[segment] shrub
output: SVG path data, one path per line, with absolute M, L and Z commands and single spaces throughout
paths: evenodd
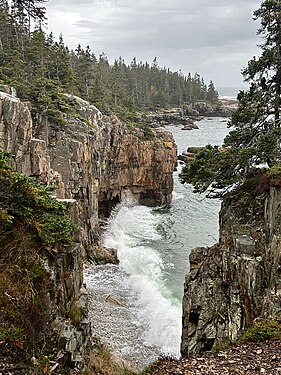
M 55 188 L 38 183 L 35 179 L 14 171 L 11 166 L 11 154 L 0 150 L 0 354 L 9 362 L 30 364 L 30 359 L 33 353 L 39 358 L 52 354 L 53 344 L 47 344 L 51 339 L 51 328 L 49 324 L 52 311 L 49 299 L 53 289 L 53 282 L 45 266 L 42 255 L 48 256 L 50 248 L 43 245 L 57 245 L 55 249 L 61 249 L 65 245 L 69 245 L 74 241 L 73 236 L 75 227 L 67 215 L 65 204 L 51 197 Z M 37 367 L 35 374 L 41 373 Z M 30 373 L 27 366 L 25 374 Z
M 241 343 L 249 342 L 264 341 L 270 339 L 281 339 L 281 318 L 280 316 L 270 320 L 264 320 L 257 323 L 245 330 L 243 334 L 239 337 L 238 342 Z
M 55 188 L 38 183 L 35 179 L 14 171 L 10 168 L 11 155 L 0 150 L 0 225 L 7 230 L 13 228 L 26 227 L 38 237 L 42 243 L 47 245 L 56 243 L 69 244 L 73 243 L 73 236 L 75 228 L 70 219 L 66 214 L 66 208 L 65 204 L 56 200 L 51 195 Z
M 87 368 L 85 375 L 97 374 L 104 375 L 136 375 L 137 373 L 128 366 L 129 365 L 120 359 L 121 358 L 116 357 L 106 345 L 100 345 L 100 347 L 94 352 L 90 355 Z
M 267 175 L 270 181 L 270 186 L 277 187 L 281 187 L 281 164 L 275 164 L 277 165 L 273 165 L 267 172 Z

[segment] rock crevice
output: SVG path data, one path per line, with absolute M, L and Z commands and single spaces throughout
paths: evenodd
M 69 115 L 63 125 L 59 125 L 45 118 L 38 118 L 35 124 L 32 120 L 29 103 L 23 103 L 16 97 L 0 92 L 0 149 L 11 152 L 14 157 L 15 166 L 18 171 L 30 176 L 35 176 L 38 180 L 48 184 L 55 183 L 58 187 L 55 193 L 58 198 L 76 200 L 78 211 L 77 218 L 80 231 L 80 240 L 86 251 L 90 252 L 98 237 L 99 230 L 98 221 L 98 213 L 107 215 L 113 206 L 120 201 L 122 191 L 130 190 L 138 202 L 153 206 L 170 203 L 173 189 L 173 179 L 172 174 L 176 164 L 176 147 L 172 134 L 162 128 L 147 131 L 137 128 L 130 130 L 114 116 L 103 116 L 97 108 L 80 98 L 72 97 L 76 102 L 76 116 Z
M 0 93 L 0 150 L 11 152 L 15 169 L 44 183 L 57 185 L 56 197 L 66 201 L 71 216 L 78 228 L 74 246 L 46 249 L 40 260 L 49 276 L 50 293 L 45 298 L 49 301 L 46 309 L 50 315 L 50 325 L 57 334 L 59 350 L 58 361 L 70 363 L 73 368 L 83 368 L 83 358 L 90 344 L 90 324 L 87 320 L 87 296 L 83 287 L 83 262 L 87 256 L 92 257 L 98 254 L 97 259 L 103 258 L 104 250 L 99 252 L 99 242 L 100 234 L 99 219 L 100 215 L 107 216 L 125 191 L 130 191 L 138 202 L 150 205 L 162 205 L 170 202 L 173 188 L 173 180 L 172 176 L 176 163 L 176 147 L 172 134 L 161 128 L 149 132 L 138 128 L 130 130 L 114 116 L 106 117 L 94 106 L 79 98 L 71 97 L 76 102 L 75 109 L 77 113 L 65 116 L 65 123 L 58 124 L 49 119 L 37 117 L 36 122 L 32 118 L 30 104 L 22 102 L 12 94 Z
M 190 255 L 190 271 L 186 277 L 183 304 L 183 329 L 181 349 L 183 355 L 195 355 L 219 347 L 223 344 L 235 340 L 244 329 L 252 325 L 256 319 L 270 317 L 281 311 L 281 277 L 280 273 L 281 261 L 280 225 L 281 215 L 281 189 L 272 187 L 268 193 L 247 196 L 242 194 L 224 201 L 220 215 L 220 239 L 219 243 L 210 248 L 195 248 Z

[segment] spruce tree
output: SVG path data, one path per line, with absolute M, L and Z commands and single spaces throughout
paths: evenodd
M 222 150 L 217 147 L 208 146 L 200 152 L 194 162 L 184 168 L 181 174 L 182 182 L 192 183 L 197 191 L 211 191 L 211 196 L 221 195 L 231 187 L 241 185 L 254 170 L 259 171 L 262 164 L 269 167 L 280 162 L 280 108 L 281 78 L 281 0 L 265 0 L 261 5 L 259 9 L 254 12 L 254 19 L 260 19 L 261 23 L 258 33 L 263 36 L 262 52 L 260 57 L 250 60 L 247 67 L 243 70 L 244 79 L 250 84 L 249 90 L 239 92 L 238 97 L 239 105 L 237 110 L 233 115 L 229 125 L 232 129 L 224 142 L 224 146 Z
M 97 59 L 91 51 L 89 46 L 85 48 L 80 46 L 74 51 L 69 51 L 63 40 L 62 35 L 56 42 L 52 34 L 46 36 L 42 23 L 44 16 L 44 0 L 0 0 L 0 82 L 15 87 L 20 98 L 31 101 L 33 106 L 43 114 L 55 118 L 60 117 L 58 112 L 62 109 L 68 110 L 68 106 L 64 102 L 63 91 L 79 96 L 95 105 L 101 110 L 106 113 L 116 112 L 122 119 L 134 122 L 136 118 L 137 112 L 162 108 L 169 108 L 195 102 L 201 100 L 206 100 L 207 88 L 199 74 L 186 77 L 180 72 L 173 72 L 165 68 L 160 68 L 156 57 L 151 64 L 139 62 L 135 59 L 127 66 L 121 56 L 112 66 L 104 53 Z M 30 27 L 31 17 L 36 21 L 32 30 Z
M 39 20 L 41 21 L 45 19 L 45 14 L 46 10 L 44 6 L 44 4 L 48 1 L 46 0 L 12 0 L 11 2 L 13 6 L 17 8 L 18 10 L 23 12 L 27 14 L 29 18 L 30 17 L 34 19 Z
M 217 105 L 219 96 L 214 84 L 212 80 L 211 80 L 208 86 L 207 92 L 206 95 L 207 101 L 209 101 L 209 102 Z

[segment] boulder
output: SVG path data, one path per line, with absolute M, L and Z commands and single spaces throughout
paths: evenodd
M 107 302 L 119 307 L 127 307 L 125 303 L 123 302 L 121 298 L 113 295 L 110 295 L 106 297 L 106 302 Z

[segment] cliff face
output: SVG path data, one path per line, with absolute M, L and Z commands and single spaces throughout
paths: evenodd
M 129 130 L 114 116 L 108 117 L 102 116 L 99 110 L 80 98 L 75 98 L 78 105 L 77 115 L 68 117 L 65 125 L 58 125 L 46 120 L 39 119 L 35 126 L 32 122 L 29 104 L 23 103 L 15 97 L 0 92 L 0 149 L 9 151 L 13 154 L 17 171 L 37 177 L 42 182 L 58 184 L 56 194 L 58 198 L 67 199 L 75 199 L 78 212 L 77 219 L 80 229 L 80 239 L 86 251 L 91 252 L 91 248 L 99 237 L 98 216 L 98 210 L 103 214 L 108 214 L 113 206 L 120 201 L 123 190 L 130 190 L 141 203 L 154 206 L 170 203 L 173 186 L 172 174 L 176 164 L 176 147 L 172 134 L 160 128 L 146 132 L 140 129 Z
M 265 194 L 246 196 L 243 192 L 234 199 L 224 201 L 220 215 L 220 242 L 211 248 L 195 248 L 190 255 L 190 272 L 186 277 L 183 304 L 183 329 L 181 350 L 183 355 L 193 355 L 210 350 L 226 342 L 234 340 L 242 330 L 253 323 L 255 319 L 262 317 L 268 317 L 280 312 L 281 306 L 281 244 L 280 240 L 281 222 L 281 190 L 277 188 L 271 188 L 269 193 Z
M 81 355 L 84 356 L 90 337 L 90 325 L 86 318 L 87 300 L 83 286 L 83 261 L 86 255 L 96 254 L 99 241 L 99 215 L 108 215 L 112 207 L 119 202 L 124 191 L 130 190 L 141 204 L 160 205 L 170 202 L 173 186 L 172 174 L 176 163 L 176 146 L 171 134 L 162 129 L 146 132 L 140 129 L 129 130 L 115 116 L 107 117 L 103 116 L 98 109 L 79 98 L 73 98 L 76 102 L 76 113 L 68 116 L 64 124 L 59 125 L 49 120 L 38 118 L 35 124 L 32 120 L 30 104 L 22 102 L 14 96 L 0 91 L 0 149 L 12 153 L 16 170 L 30 176 L 34 176 L 40 181 L 48 184 L 55 183 L 58 187 L 55 193 L 58 198 L 66 201 L 71 215 L 78 228 L 75 246 L 47 249 L 40 261 L 49 276 L 49 291 L 46 295 L 51 326 L 57 333 L 61 361 L 70 361 L 73 366 L 84 367 Z

